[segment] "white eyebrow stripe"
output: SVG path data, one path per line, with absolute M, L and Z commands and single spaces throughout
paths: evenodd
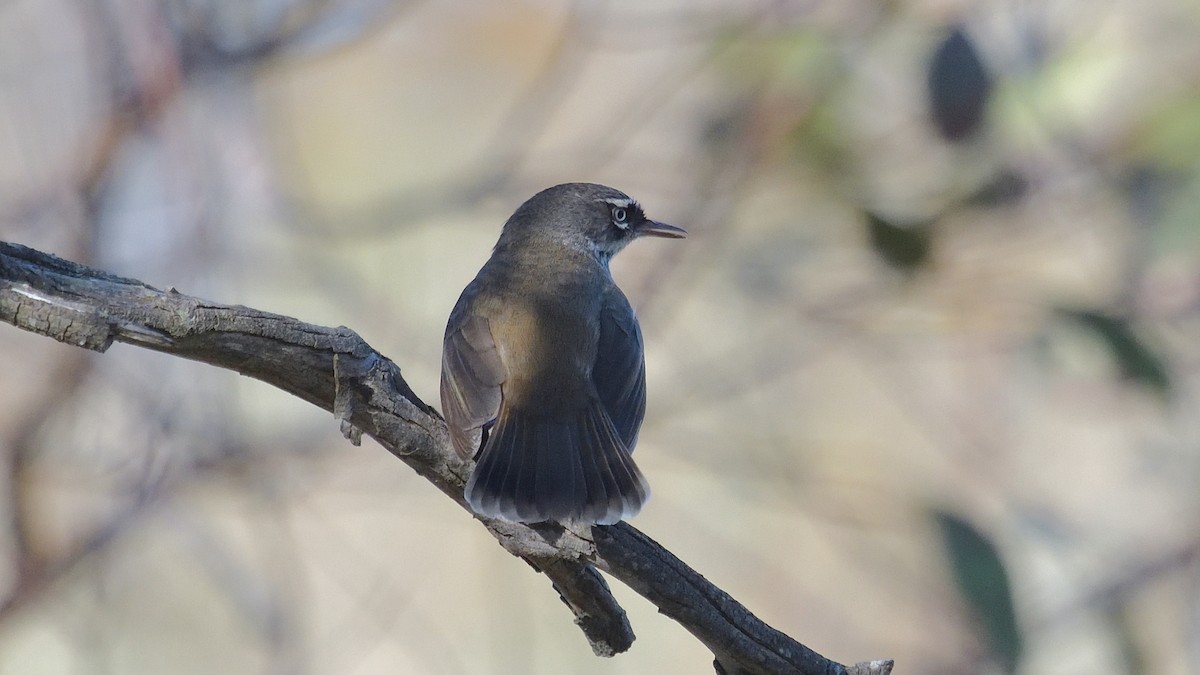
M 604 202 L 616 207 L 628 208 L 636 204 L 635 200 L 631 198 L 618 198 L 615 197 L 611 198 L 603 198 L 596 200 Z

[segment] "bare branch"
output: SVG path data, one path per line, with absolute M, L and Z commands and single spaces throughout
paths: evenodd
M 69 344 L 104 352 L 115 340 L 227 368 L 269 383 L 335 414 L 352 442 L 367 433 L 466 510 L 462 490 L 471 467 L 451 450 L 442 417 L 413 393 L 396 365 L 346 327 L 327 328 L 241 306 L 217 304 L 95 270 L 23 246 L 0 242 L 0 320 Z M 661 612 L 682 624 L 714 653 L 717 672 L 821 674 L 890 673 L 891 661 L 863 663 L 848 668 L 825 658 L 769 626 L 640 531 L 627 524 L 574 529 L 548 523 L 527 526 L 476 517 L 508 551 L 547 576 L 572 612 L 596 654 L 606 657 L 627 650 L 635 639 L 627 619 L 596 567 L 607 572 L 653 602 Z

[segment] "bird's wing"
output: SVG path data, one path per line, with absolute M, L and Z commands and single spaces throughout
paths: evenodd
M 453 444 L 462 457 L 471 457 L 479 447 L 483 427 L 497 417 L 501 400 L 501 385 L 507 377 L 487 319 L 456 307 L 448 325 L 444 341 L 441 383 L 441 401 Z
M 632 452 L 645 414 L 646 400 L 645 371 L 642 336 L 635 314 L 622 292 L 614 286 L 602 308 L 600 319 L 600 334 L 596 361 L 592 373 L 592 379 L 606 411 L 628 451 Z

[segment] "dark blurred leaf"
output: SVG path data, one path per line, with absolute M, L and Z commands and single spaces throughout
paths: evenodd
M 982 123 L 992 88 L 992 82 L 979 54 L 962 26 L 957 25 L 952 28 L 933 54 L 928 71 L 928 84 L 932 122 L 943 137 L 951 141 L 960 141 L 976 132 Z
M 1137 335 L 1128 319 L 1116 317 L 1091 310 L 1079 310 L 1067 309 L 1061 311 L 1063 315 L 1090 330 L 1105 343 L 1125 378 L 1143 385 L 1158 393 L 1165 395 L 1170 393 L 1171 381 L 1164 359 Z
M 1020 201 L 1027 192 L 1029 185 L 1027 179 L 1015 170 L 1010 168 L 1002 168 L 987 181 L 966 198 L 963 203 L 969 206 L 984 208 L 994 208 L 1011 205 Z
M 903 222 L 889 220 L 874 212 L 866 211 L 865 216 L 871 245 L 874 251 L 891 266 L 906 272 L 914 272 L 928 261 L 933 241 L 933 221 Z
M 957 585 L 963 597 L 978 615 L 995 659 L 1009 674 L 1015 672 L 1022 654 L 1022 638 L 1017 624 L 1007 571 L 994 544 L 968 522 L 951 513 L 938 510 L 933 514 L 940 529 L 944 546 L 950 560 Z

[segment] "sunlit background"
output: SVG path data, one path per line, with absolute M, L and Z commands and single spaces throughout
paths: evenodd
M 841 663 L 894 657 L 898 673 L 1193 673 L 1200 654 L 1200 5 L 1187 1 L 881 2 L 877 0 L 473 3 L 364 0 L 6 0 L 0 4 L 0 237 L 161 287 L 355 330 L 396 362 L 422 399 L 436 404 L 442 328 L 457 295 L 486 258 L 504 220 L 528 195 L 557 182 L 605 182 L 638 198 L 650 216 L 688 228 L 686 241 L 639 241 L 614 262 L 614 274 L 639 312 L 648 347 L 649 409 L 636 457 L 655 494 L 635 524 L 777 628 Z M 687 633 L 614 581 L 639 640 L 626 655 L 597 659 L 545 579 L 505 552 L 470 517 L 375 443 L 347 444 L 330 415 L 237 374 L 121 345 L 100 356 L 0 325 L 0 665 L 0 673 L 711 673 L 711 655 Z

